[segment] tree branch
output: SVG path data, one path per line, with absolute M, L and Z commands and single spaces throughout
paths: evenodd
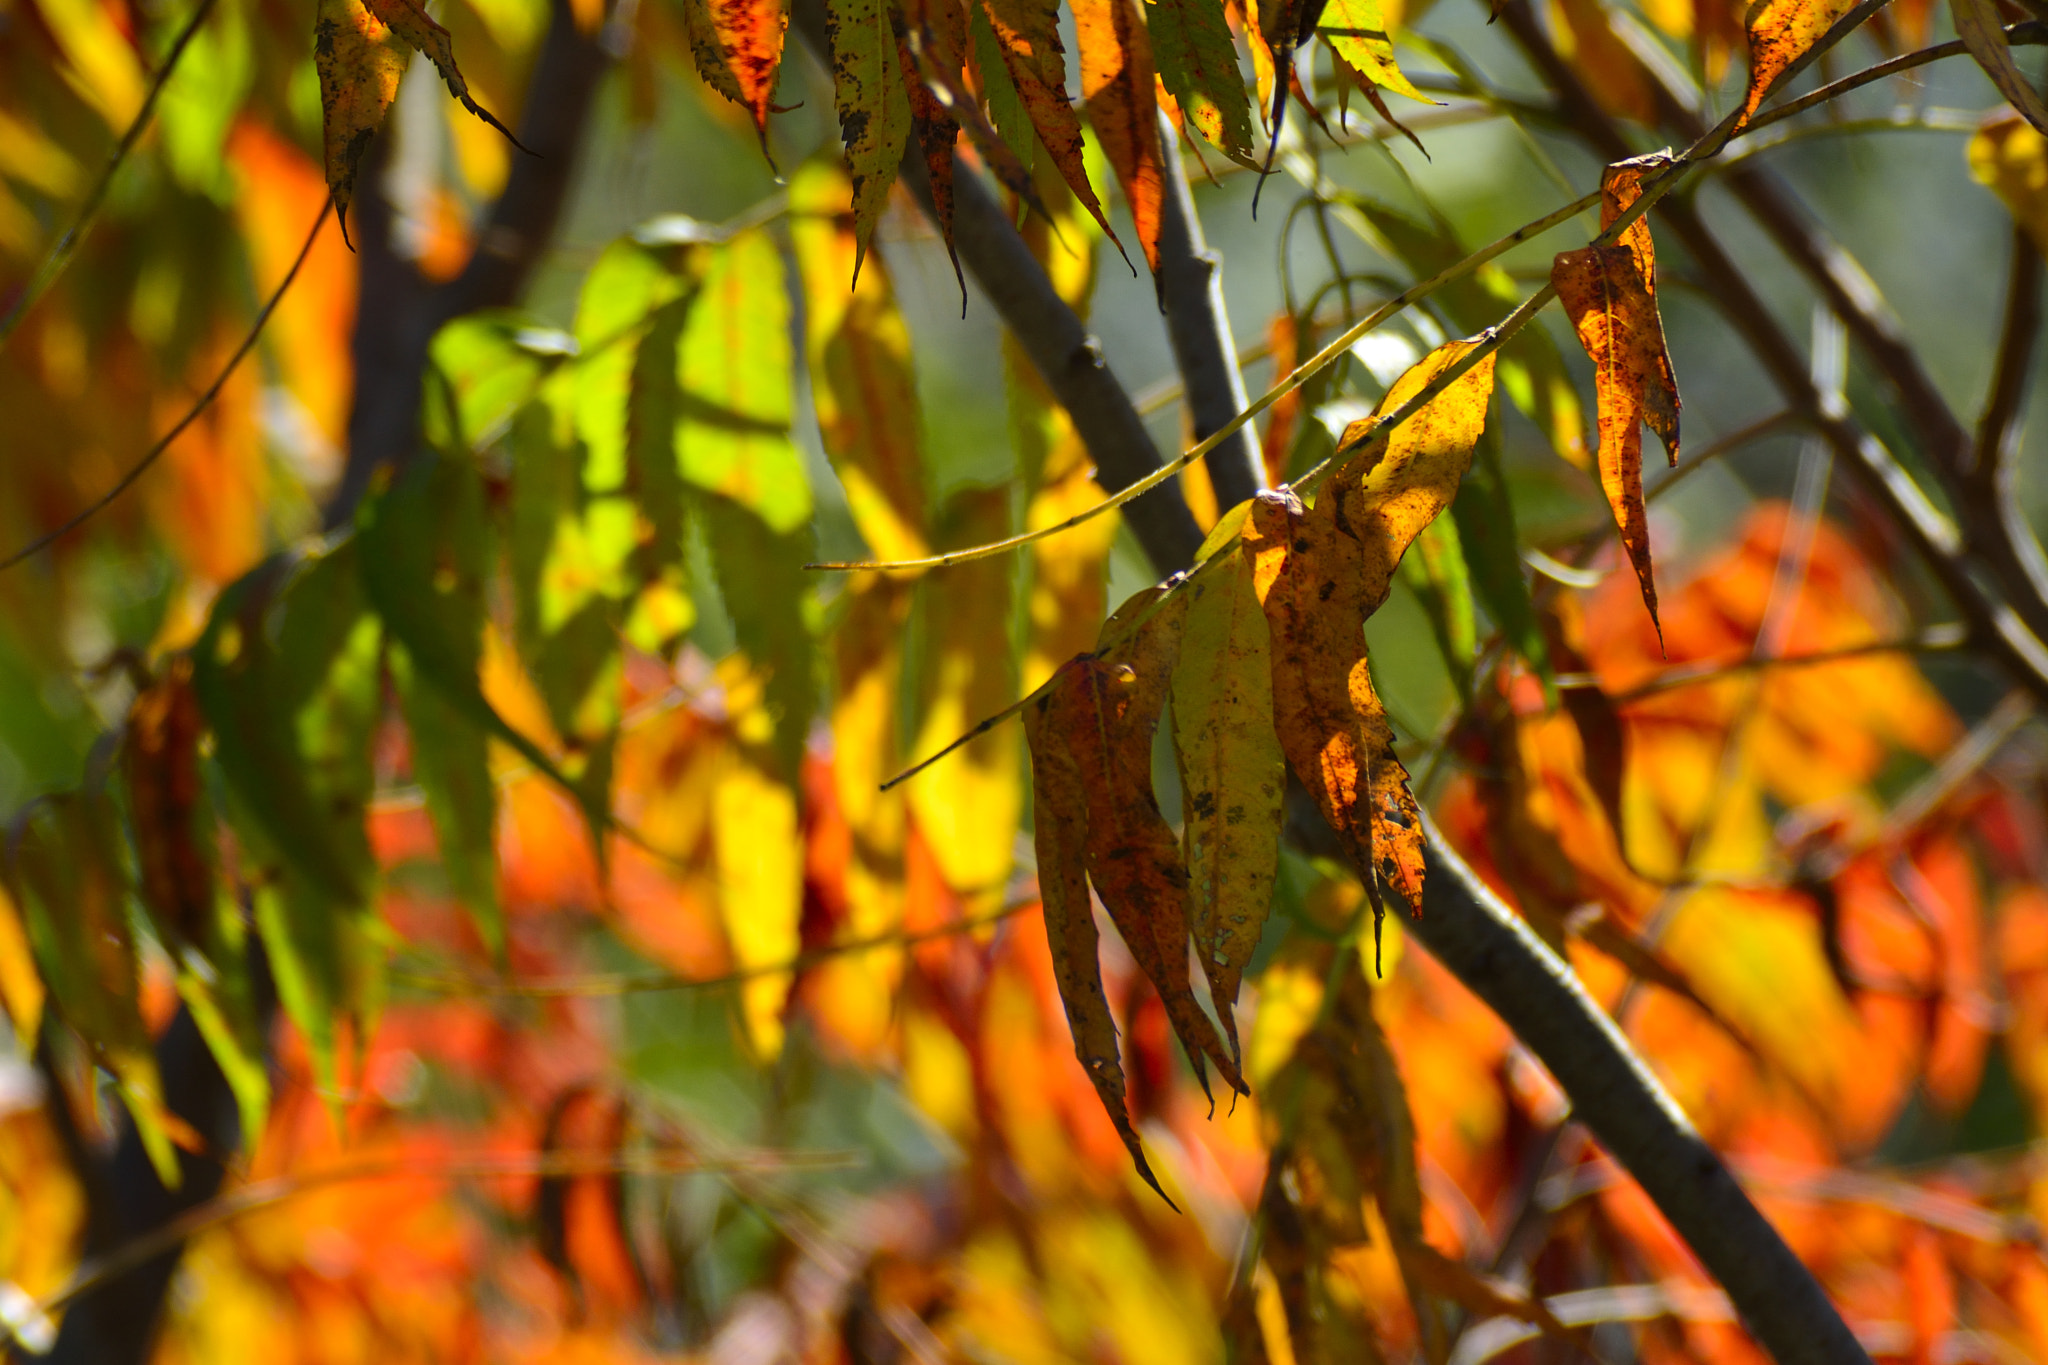
M 392 241 L 393 213 L 380 188 L 392 130 L 381 132 L 358 178 L 372 189 L 355 204 L 361 284 L 352 353 L 356 383 L 343 476 L 326 512 L 329 529 L 348 524 L 378 469 L 405 467 L 420 451 L 418 409 L 431 339 L 448 321 L 479 309 L 514 305 L 541 259 L 560 219 L 597 89 L 612 60 L 602 36 L 583 33 L 567 0 L 550 0 L 550 20 L 523 106 L 517 137 L 534 154 L 514 157 L 504 188 L 478 228 L 474 253 L 459 276 L 439 287 L 430 287 L 411 262 L 399 256 Z
M 1221 257 L 1207 246 L 1174 129 L 1162 111 L 1159 119 L 1165 187 L 1159 254 L 1158 289 L 1196 441 L 1204 440 L 1224 427 L 1249 404 L 1224 303 L 1220 279 Z M 1205 457 L 1219 509 L 1232 507 L 1252 497 L 1262 485 L 1261 461 L 1248 425 Z
M 2025 228 L 2014 222 L 2005 313 L 1992 383 L 1978 425 L 1968 474 L 1971 485 L 1979 496 L 1997 497 L 2010 491 L 2008 467 L 2034 356 L 2041 321 L 2040 294 L 2042 259 Z
M 1750 1199 L 1713 1149 L 1704 1142 L 1574 975 L 1484 884 L 1425 817 L 1428 835 L 1424 905 L 1405 927 L 1497 1014 L 1546 1067 L 1571 1099 L 1574 1114 L 1636 1181 L 1724 1289 L 1754 1336 L 1783 1365 L 1867 1365 L 1868 1356 L 1812 1275 Z

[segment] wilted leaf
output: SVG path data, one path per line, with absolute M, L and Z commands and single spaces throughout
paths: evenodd
M 1155 78 L 1150 39 L 1136 0 L 1075 0 L 1073 7 L 1080 59 L 1082 88 L 1088 114 L 1103 151 L 1125 195 L 1139 243 L 1149 266 L 1157 273 L 1164 191 Z
M 1249 104 L 1221 0 L 1147 0 L 1147 21 L 1159 76 L 1173 98 L 1204 138 L 1236 159 L 1249 158 L 1252 146 Z
M 727 99 L 745 108 L 754 119 L 764 155 L 773 167 L 766 134 L 788 22 L 787 7 L 779 0 L 683 0 L 681 7 L 697 69 L 707 85 Z
M 1056 981 L 1080 1063 L 1144 1180 L 1165 1199 L 1165 1193 L 1150 1169 L 1128 1113 L 1117 1031 L 1102 985 L 1098 933 L 1085 873 L 1087 835 L 1085 778 L 1071 746 L 1085 735 L 1087 694 L 1081 689 L 1054 687 L 1043 692 L 1023 713 L 1033 775 L 1034 837 L 1040 895 Z M 1087 667 L 1081 660 L 1068 667 Z
M 314 27 L 315 54 L 321 89 L 327 179 L 344 226 L 358 167 L 391 103 L 409 58 L 407 47 L 427 57 L 441 74 L 452 96 L 473 114 L 511 138 L 510 131 L 474 100 L 455 62 L 448 30 L 435 23 L 415 0 L 320 0 Z
M 1086 733 L 1070 740 L 1070 750 L 1082 770 L 1087 797 L 1086 853 L 1089 878 L 1137 963 L 1154 985 L 1176 1035 L 1206 1090 L 1205 1057 L 1213 1060 L 1231 1088 L 1246 1091 L 1239 1068 L 1192 994 L 1188 965 L 1190 882 L 1178 841 L 1160 813 L 1152 783 L 1153 737 L 1168 698 L 1189 599 L 1173 589 L 1155 587 L 1136 594 L 1104 623 L 1099 652 L 1066 666 L 1052 685 L 1085 691 Z
M 202 818 L 208 813 L 198 756 L 205 724 L 192 685 L 190 656 L 179 655 L 166 662 L 161 676 L 139 691 L 130 706 L 123 755 L 141 898 L 166 945 L 210 947 L 217 892 L 209 839 L 211 831 Z
M 2030 124 L 2041 131 L 2048 131 L 2048 106 L 2019 68 L 2003 29 L 2003 23 L 1995 0 L 1951 0 L 1951 8 L 1957 33 L 1979 65 L 2012 107 Z
M 1593 246 L 1558 254 L 1551 277 L 1595 370 L 1600 479 L 1653 621 L 1657 610 L 1641 470 L 1641 426 L 1647 422 L 1657 425 L 1672 463 L 1677 459 L 1676 391 L 1667 385 L 1670 371 L 1658 310 L 1629 245 Z
M 1068 187 L 1112 241 L 1117 241 L 1085 170 L 1081 123 L 1067 96 L 1064 50 L 1058 33 L 1058 0 L 979 0 L 1000 57 L 1033 128 Z
M 1748 9 L 1744 23 L 1750 51 L 1750 74 L 1743 107 L 1743 123 L 1753 116 L 1776 79 L 1800 58 L 1854 5 L 1854 0 L 1762 0 Z M 1960 0 L 1957 17 L 1961 28 L 1961 7 L 1972 0 Z M 1984 0 L 1986 11 L 1990 9 L 1989 0 Z
M 1472 344 L 1456 341 L 1439 348 L 1397 380 L 1380 404 L 1379 413 L 1346 431 L 1339 453 L 1350 452 L 1309 511 L 1290 493 L 1259 495 L 1242 540 L 1272 633 L 1275 725 L 1289 762 L 1367 877 L 1390 883 L 1412 908 L 1420 905 L 1423 851 L 1420 817 L 1405 771 L 1392 752 L 1392 730 L 1371 679 L 1363 632 L 1364 622 L 1387 598 L 1395 568 L 1410 543 L 1453 498 L 1483 426 L 1493 384 L 1490 355 L 1391 433 L 1376 429 L 1381 416 L 1402 405 L 1462 357 Z
M 912 119 L 896 39 L 884 0 L 830 0 L 825 6 L 837 106 L 852 181 L 856 240 L 855 279 L 895 178 Z
M 1180 653 L 1171 677 L 1173 731 L 1182 782 L 1183 844 L 1189 879 L 1189 927 L 1233 1055 L 1242 1059 L 1233 1011 L 1244 970 L 1258 944 L 1272 904 L 1285 790 L 1285 761 L 1273 729 L 1270 631 L 1254 587 L 1249 561 L 1233 553 L 1210 570 L 1195 577 L 1181 590 L 1189 597 Z

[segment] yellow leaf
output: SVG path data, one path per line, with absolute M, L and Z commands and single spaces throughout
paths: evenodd
M 1012 561 L 1004 557 L 975 561 L 936 573 L 923 586 L 920 613 L 926 625 L 927 652 L 918 711 L 922 721 L 914 752 L 931 753 L 1016 700 L 1016 671 L 1010 621 Z M 1015 728 L 1000 725 L 970 741 L 961 751 L 919 773 L 909 784 L 910 806 L 948 884 L 958 892 L 999 897 L 1010 872 L 1022 798 Z M 945 518 L 943 543 L 976 543 L 1008 534 L 1010 493 L 1002 488 L 961 492 Z
M 2048 138 L 2016 114 L 1990 117 L 1971 139 L 1967 150 L 1972 177 L 1992 189 L 2033 241 L 2037 250 L 2048 251 Z
M 1752 63 L 1743 108 L 1743 123 L 1753 116 L 1767 92 L 1780 75 L 1808 51 L 1853 4 L 1855 0 L 1763 0 L 1750 9 L 1744 22 Z
M 1172 672 L 1174 741 L 1182 779 L 1184 853 L 1190 882 L 1190 930 L 1234 1056 L 1240 1053 L 1233 1009 L 1245 967 L 1258 943 L 1271 905 L 1285 788 L 1284 758 L 1273 729 L 1270 632 L 1253 584 L 1250 563 L 1242 556 L 1236 555 L 1186 585 L 1189 602 L 1180 657 Z
M 790 960 L 799 950 L 804 856 L 796 790 L 774 773 L 776 765 L 767 745 L 774 726 L 765 713 L 764 680 L 735 655 L 720 670 L 734 732 L 742 740 L 724 753 L 711 800 L 713 845 L 721 910 L 736 964 L 745 970 Z M 778 1056 L 783 1038 L 782 1013 L 794 975 L 781 972 L 749 978 L 740 988 L 741 1011 L 757 1057 L 765 1061 Z

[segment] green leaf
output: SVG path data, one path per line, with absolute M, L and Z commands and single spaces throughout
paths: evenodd
M 368 906 L 375 869 L 364 822 L 374 781 L 372 739 L 378 712 L 381 648 L 380 624 L 366 609 L 354 540 L 318 553 L 275 558 L 224 591 L 193 654 L 195 692 L 215 738 L 215 757 L 227 786 L 229 815 L 243 848 L 256 914 L 287 1012 L 305 1034 L 324 1083 L 334 1080 L 334 1023 L 341 1016 L 363 1019 L 373 1010 L 381 959 Z
M 23 912 L 31 945 L 56 1010 L 115 1080 L 158 1177 L 171 1189 L 181 1183 L 178 1162 L 168 1135 L 162 1090 L 149 1031 L 141 1015 L 137 954 L 130 914 L 130 883 L 121 848 L 119 816 L 112 801 L 100 790 L 51 796 L 34 804 L 15 822 L 7 872 L 10 891 Z
M 1401 563 L 1401 571 L 1422 606 L 1459 697 L 1469 697 L 1477 642 L 1470 581 L 1455 518 L 1437 517 L 1422 530 Z
M 677 345 L 678 416 L 673 431 L 677 466 L 685 482 L 749 509 L 777 534 L 791 533 L 809 522 L 812 495 L 802 461 L 790 434 L 794 405 L 794 351 L 791 333 L 791 310 L 780 253 L 766 231 L 747 231 L 711 253 Z
M 857 244 L 855 276 L 894 182 L 910 130 L 911 113 L 888 3 L 883 0 L 827 0 L 825 10 L 836 102 L 852 181 Z
M 1552 665 L 1523 572 L 1513 509 L 1501 465 L 1498 437 L 1490 423 L 1475 449 L 1475 457 L 1451 508 L 1462 552 L 1476 596 L 1510 645 L 1538 675 L 1548 696 L 1554 696 Z
M 1189 875 L 1190 932 L 1234 1056 L 1241 1056 L 1233 1010 L 1242 976 L 1259 942 L 1273 899 L 1286 782 L 1284 757 L 1274 730 L 1269 628 L 1254 586 L 1250 559 L 1235 552 L 1185 585 L 1191 599 L 1171 683 L 1174 746 L 1182 781 L 1183 847 Z
M 1379 0 L 1328 0 L 1317 29 L 1322 37 L 1350 66 L 1384 88 L 1426 103 L 1433 103 L 1399 69 Z
M 430 348 L 430 370 L 445 386 L 424 405 L 423 418 L 429 442 L 443 450 L 471 450 L 489 443 L 533 393 L 537 385 L 574 350 L 574 343 L 566 335 L 537 328 L 519 314 L 501 310 L 476 313 L 452 321 L 436 334 Z
M 1145 7 L 1158 75 L 1187 117 L 1213 145 L 1236 157 L 1249 157 L 1252 145 L 1249 102 L 1237 55 L 1220 0 L 1149 0 Z
M 715 574 L 740 649 L 765 676 L 765 702 L 774 726 L 772 749 L 780 766 L 774 776 L 792 784 L 797 780 L 811 719 L 818 703 L 813 628 L 815 624 L 814 576 L 802 569 L 812 552 L 809 530 L 782 535 L 748 509 L 715 496 L 706 496 L 700 507 Z
M 986 10 L 981 3 L 968 3 L 969 25 L 976 69 L 980 77 L 991 122 L 1024 168 L 1032 169 L 1038 139 L 1023 98 L 1009 72 Z

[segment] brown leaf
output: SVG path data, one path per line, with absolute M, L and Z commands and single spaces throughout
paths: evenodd
M 764 156 L 774 168 L 766 132 L 784 46 L 788 17 L 784 0 L 683 0 L 682 10 L 689 41 L 698 71 L 708 86 L 753 115 Z
M 1262 492 L 1255 501 L 1241 540 L 1271 632 L 1275 724 L 1287 761 L 1306 786 L 1373 890 L 1378 917 L 1376 881 L 1391 882 L 1412 907 L 1419 907 L 1422 875 L 1422 836 L 1419 810 L 1410 792 L 1407 773 L 1392 752 L 1392 730 L 1371 679 L 1363 631 L 1367 613 L 1361 587 L 1365 555 L 1355 531 L 1337 515 L 1344 500 L 1328 488 L 1314 509 L 1305 509 L 1292 492 Z
M 2048 107 L 2018 67 L 2005 34 L 1995 0 L 1950 0 L 1956 31 L 1978 64 L 2014 109 L 2037 129 L 2048 131 Z
M 1668 352 L 1661 343 L 1661 316 L 1656 307 L 1656 269 L 1653 237 L 1646 216 L 1638 218 L 1622 232 L 1617 244 L 1627 247 L 1633 257 L 1650 302 L 1660 343 L 1648 357 L 1651 367 L 1646 374 L 1644 391 L 1645 419 L 1666 446 L 1669 463 L 1675 465 L 1678 457 L 1680 397 Z M 1669 154 L 1660 152 L 1612 163 L 1603 171 L 1601 222 L 1603 233 L 1640 199 L 1644 175 L 1667 168 L 1673 161 Z
M 1005 66 L 1041 142 L 1074 195 L 1122 251 L 1086 173 L 1080 121 L 1067 96 L 1064 50 L 1058 34 L 1058 0 L 980 0 Z
M 1154 65 L 1150 41 L 1136 0 L 1073 0 L 1084 99 L 1105 155 L 1124 192 L 1143 253 L 1153 271 L 1157 273 L 1164 190 Z
M 921 68 L 932 64 L 918 61 L 919 44 L 907 36 L 898 43 L 899 64 L 905 81 L 912 129 L 926 165 L 934 217 L 961 290 L 963 317 L 968 297 L 954 239 L 954 192 L 955 150 L 959 126 L 931 81 L 925 78 Z
M 192 686 L 190 656 L 181 654 L 171 659 L 162 676 L 138 692 L 130 708 L 123 755 L 141 896 L 157 928 L 171 945 L 202 944 L 212 915 L 215 895 L 214 866 L 201 841 L 197 820 L 204 798 L 198 750 L 204 724 Z
M 474 100 L 456 64 L 448 31 L 432 20 L 415 0 L 321 0 L 315 19 L 315 59 L 321 90 L 327 180 L 344 230 L 358 166 L 396 93 L 398 81 L 408 62 L 407 46 L 432 61 L 453 96 L 470 112 L 520 145 L 509 129 Z
M 1641 424 L 1662 421 L 1670 430 L 1660 430 L 1673 464 L 1677 461 L 1676 390 L 1665 387 L 1670 366 L 1655 301 L 1645 284 L 1634 252 L 1628 245 L 1591 246 L 1557 255 L 1551 277 L 1583 346 L 1595 367 L 1597 421 L 1600 434 L 1598 461 L 1601 482 L 1654 623 L 1658 615 L 1642 481 Z
M 1743 124 L 1752 117 L 1777 78 L 1804 55 L 1853 4 L 1855 0 L 1763 0 L 1748 12 L 1744 25 L 1750 49 L 1751 67 L 1743 109 Z M 1991 0 L 1982 0 L 1988 9 Z
M 1189 879 L 1178 839 L 1159 811 L 1151 779 L 1153 738 L 1169 692 L 1189 600 L 1188 594 L 1157 586 L 1135 595 L 1103 624 L 1102 646 L 1085 671 L 1068 676 L 1091 693 L 1094 735 L 1074 748 L 1087 785 L 1087 866 L 1092 884 L 1137 962 L 1157 990 L 1176 1035 L 1206 1090 L 1205 1057 L 1213 1059 L 1229 1086 L 1248 1094 L 1237 1064 L 1192 993 L 1189 970 Z
M 959 16 L 959 34 L 951 39 L 934 37 L 932 30 L 914 25 L 907 30 L 909 49 L 916 61 L 916 70 L 932 98 L 959 129 L 965 132 L 982 161 L 1001 183 L 1031 209 L 1042 215 L 1049 213 L 1024 162 L 990 122 L 964 81 L 964 72 L 956 59 L 945 55 L 966 41 L 965 12 L 940 0 L 927 0 L 926 9 Z
M 1099 939 L 1086 878 L 1087 810 L 1086 783 L 1072 744 L 1089 734 L 1091 688 L 1062 685 L 1068 678 L 1093 667 L 1094 661 L 1083 655 L 1067 665 L 1023 713 L 1034 787 L 1034 837 L 1040 893 L 1055 979 L 1074 1041 L 1076 1055 L 1140 1173 L 1162 1198 L 1167 1197 L 1150 1169 L 1129 1115 L 1116 1029 L 1100 976 Z

